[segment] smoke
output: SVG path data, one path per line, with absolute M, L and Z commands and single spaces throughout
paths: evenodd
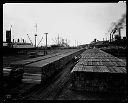
M 126 27 L 126 14 L 123 14 L 119 20 L 116 26 L 116 28 L 124 28 L 125 25 Z
M 112 22 L 111 25 L 110 29 L 107 31 L 112 33 L 114 34 L 119 28 L 124 28 L 126 25 L 126 14 L 123 14 L 120 19 L 116 22 Z

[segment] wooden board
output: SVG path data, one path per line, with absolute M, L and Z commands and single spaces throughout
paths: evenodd
M 102 72 L 117 73 L 126 73 L 126 63 L 118 58 L 111 55 L 100 50 L 96 48 L 94 49 L 89 49 L 82 53 L 81 56 L 82 56 L 78 63 L 76 65 L 73 69 L 72 72 L 74 71 L 78 71 L 93 72 Z

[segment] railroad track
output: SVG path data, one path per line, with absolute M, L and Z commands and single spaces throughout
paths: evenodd
M 46 95 L 44 96 L 42 96 L 44 97 L 40 99 L 52 100 L 55 100 L 56 99 L 58 94 L 64 87 L 65 83 L 69 80 L 70 74 L 70 69 L 69 68 L 73 67 L 73 64 L 71 65 L 70 66 L 65 69 L 67 69 L 60 78 L 54 85 L 54 87 L 47 91 Z M 49 86 L 49 88 L 50 88 L 50 87 Z

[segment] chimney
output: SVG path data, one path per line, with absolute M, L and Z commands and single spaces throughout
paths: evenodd
M 18 43 L 20 41 L 18 38 Z
M 113 33 L 112 36 L 112 40 L 110 41 L 113 41 Z
M 13 42 L 14 44 L 14 40 L 13 38 Z
M 119 36 L 121 37 L 121 28 L 118 28 L 119 32 Z
M 111 32 L 110 34 L 110 43 L 111 41 Z
M 94 42 L 96 42 L 96 39 L 94 39 Z

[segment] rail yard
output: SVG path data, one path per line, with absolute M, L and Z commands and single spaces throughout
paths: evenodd
M 3 7 L 3 45 L 1 49 L 3 58 L 3 64 L 0 81 L 0 103 L 13 102 L 26 102 L 37 100 L 35 101 L 52 100 L 85 100 L 84 102 L 92 100 L 96 100 L 107 101 L 107 103 L 115 101 L 122 103 L 128 103 L 127 88 L 127 50 L 126 21 L 126 1 L 118 1 L 120 2 L 102 3 L 60 3 L 4 3 L 2 7 Z
M 2 101 L 3 100 L 7 101 L 10 100 L 45 100 L 121 100 L 125 98 L 126 96 L 126 62 L 114 56 L 103 51 L 98 48 L 94 48 L 90 49 L 64 49 L 57 53 L 54 53 L 43 56 L 21 60 L 10 63 L 10 66 L 8 67 L 3 68 L 4 82 L 4 93 Z M 106 94 L 107 95 L 102 95 L 102 94 Z

